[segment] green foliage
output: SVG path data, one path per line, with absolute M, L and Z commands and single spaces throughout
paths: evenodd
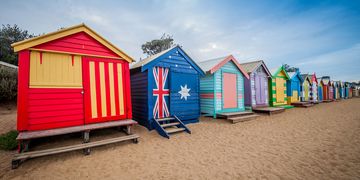
M 16 138 L 18 136 L 18 132 L 14 130 L 12 130 L 7 133 L 0 135 L 0 149 L 5 150 L 12 150 L 16 148 L 17 148 L 18 144 Z
M 156 39 L 149 42 L 147 42 L 141 46 L 143 53 L 147 54 L 149 56 L 153 55 L 170 48 L 174 45 L 174 39 L 169 35 L 163 34 L 161 38 L 160 39 Z
M 291 67 L 290 65 L 286 64 L 283 65 L 283 66 L 285 70 L 285 71 L 290 72 L 295 72 L 299 70 L 299 68 L 295 67 Z
M 16 65 L 18 64 L 17 59 L 17 53 L 14 53 L 11 44 L 26 39 L 34 37 L 34 35 L 33 34 L 29 34 L 27 30 L 23 30 L 19 28 L 16 24 L 12 26 L 8 24 L 6 25 L 2 25 L 2 27 L 0 30 L 0 61 L 3 61 L 12 64 Z
M 11 101 L 15 101 L 17 97 L 17 70 L 5 67 L 1 67 L 0 65 L 0 102 Z

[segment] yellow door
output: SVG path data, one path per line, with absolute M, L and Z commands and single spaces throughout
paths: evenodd
M 309 85 L 307 81 L 305 81 L 304 84 L 304 91 L 305 93 L 304 98 L 305 96 L 304 100 L 307 101 L 308 101 L 309 97 L 308 98 L 309 94 Z
M 291 102 L 297 102 L 298 100 L 298 91 L 294 90 L 292 93 Z
M 284 80 L 281 78 L 276 78 L 276 102 L 279 103 L 283 103 L 284 101 Z

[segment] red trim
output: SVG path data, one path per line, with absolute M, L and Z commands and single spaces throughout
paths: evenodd
M 74 55 L 71 55 L 72 59 L 72 66 L 74 66 Z
M 92 116 L 91 111 L 91 100 L 90 83 L 90 78 L 89 65 L 89 61 L 85 58 L 87 57 L 82 57 L 82 68 L 83 80 L 84 104 L 84 115 L 85 113 L 84 124 L 85 124 L 88 119 Z
M 107 116 L 111 116 L 111 110 L 110 89 L 109 71 L 108 63 L 109 62 L 104 62 L 104 68 L 105 82 L 105 86 L 106 100 Z
M 95 76 L 96 86 L 95 84 L 96 88 L 97 106 L 97 111 L 98 117 L 102 117 L 102 113 L 101 98 L 100 81 L 100 75 L 99 66 L 99 62 L 95 62 Z
M 223 60 L 215 66 L 214 67 L 210 69 L 210 73 L 213 74 L 215 72 L 227 63 L 227 62 L 232 61 L 238 68 L 247 79 L 249 79 L 249 75 L 248 74 L 242 67 L 235 58 L 231 55 L 228 56 Z
M 118 74 L 117 63 L 114 63 L 114 83 L 115 99 L 116 111 L 116 115 L 120 115 L 119 104 L 119 95 L 118 80 Z
M 40 64 L 42 64 L 43 54 L 43 52 L 40 52 Z
M 129 64 L 130 63 L 126 62 L 122 65 L 124 65 L 124 73 L 125 75 L 123 79 L 125 83 L 123 84 L 125 85 L 124 88 L 125 94 L 124 99 L 126 99 L 126 103 L 123 104 L 127 104 L 124 106 L 126 111 L 125 111 L 127 115 L 127 118 L 130 119 L 132 118 L 132 111 L 131 98 L 131 94 L 130 89 L 131 91 L 130 81 L 130 77 Z
M 19 52 L 18 57 L 18 88 L 17 107 L 18 111 L 17 112 L 17 129 L 18 131 L 22 131 L 27 130 L 28 120 L 28 114 L 27 110 L 28 104 L 29 74 L 30 68 L 30 51 L 28 50 L 24 50 Z

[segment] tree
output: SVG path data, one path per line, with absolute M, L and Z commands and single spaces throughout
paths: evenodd
M 156 54 L 164 50 L 171 48 L 174 44 L 172 36 L 168 35 L 164 33 L 160 39 L 155 39 L 149 42 L 147 42 L 141 46 L 143 53 L 147 54 L 149 56 Z
M 23 30 L 19 27 L 16 24 L 12 26 L 8 24 L 6 25 L 2 25 L 2 27 L 0 30 L 0 61 L 3 61 L 12 64 L 17 65 L 18 63 L 17 57 L 17 53 L 14 52 L 11 46 L 11 44 L 26 39 L 31 38 L 36 36 L 32 34 L 29 34 L 27 30 Z
M 285 70 L 285 71 L 290 72 L 295 72 L 299 70 L 299 68 L 295 67 L 291 67 L 290 65 L 286 64 L 283 65 L 283 66 Z

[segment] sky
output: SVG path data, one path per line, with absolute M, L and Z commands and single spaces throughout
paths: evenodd
M 270 70 L 283 64 L 298 67 L 302 73 L 316 73 L 317 77 L 329 75 L 332 80 L 353 81 L 360 81 L 360 0 L 305 0 L 301 1 L 289 0 L 279 0 L 275 1 L 265 0 L 156 0 L 101 0 L 96 1 L 90 0 L 83 1 L 79 0 L 13 0 L 9 1 L 0 0 L 0 24 L 16 24 L 32 33 L 37 34 L 52 32 L 62 27 L 68 27 L 82 23 L 86 24 L 132 57 L 136 60 L 146 57 L 141 50 L 141 45 L 146 42 L 160 37 L 164 33 L 172 35 L 176 44 L 180 45 L 194 61 L 201 61 L 229 55 L 234 55 L 240 63 L 263 59 Z

